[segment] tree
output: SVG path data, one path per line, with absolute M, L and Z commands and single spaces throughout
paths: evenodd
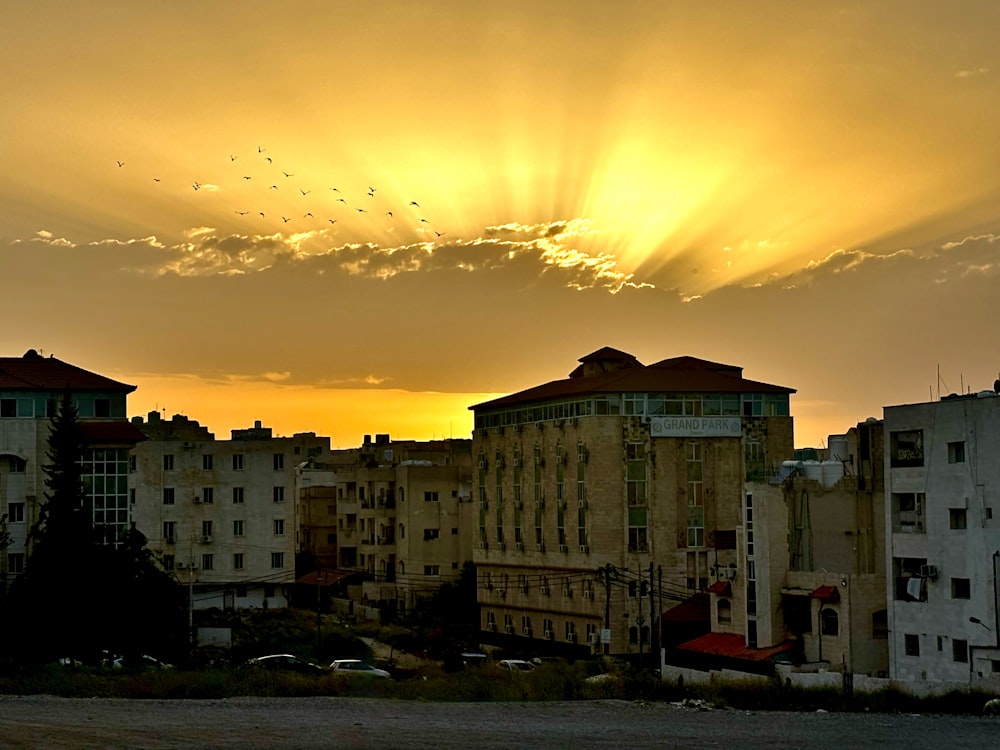
M 65 656 L 94 661 L 104 651 L 136 656 L 144 646 L 160 645 L 178 625 L 183 628 L 181 593 L 172 576 L 161 569 L 145 546 L 146 540 L 134 527 L 117 547 L 103 544 L 93 529 L 91 502 L 85 487 L 82 460 L 87 443 L 70 395 L 67 391 L 50 423 L 46 464 L 43 468 L 47 490 L 36 523 L 30 531 L 31 547 L 25 570 L 11 588 L 10 611 L 25 647 L 22 653 L 29 660 L 45 660 Z

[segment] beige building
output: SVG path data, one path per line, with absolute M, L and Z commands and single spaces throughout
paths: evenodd
M 659 645 L 661 613 L 683 602 L 686 608 L 706 599 L 709 586 L 741 574 L 736 530 L 743 525 L 746 488 L 793 453 L 793 427 L 789 409 L 790 388 L 744 379 L 741 368 L 683 356 L 644 366 L 632 355 L 607 347 L 584 357 L 568 377 L 472 407 L 475 413 L 473 498 L 477 512 L 475 549 L 483 630 L 525 645 L 547 639 L 568 648 L 638 655 Z M 756 646 L 756 615 L 750 614 L 745 625 L 748 641 Z M 667 625 L 663 638 L 666 643 L 680 636 Z
M 709 587 L 712 633 L 683 645 L 682 650 L 716 658 L 717 665 L 733 667 L 736 662 L 768 661 L 778 658 L 793 662 L 803 671 L 839 671 L 885 677 L 888 669 L 888 637 L 886 613 L 884 496 L 882 463 L 883 435 L 882 423 L 872 419 L 839 436 L 831 436 L 824 460 L 784 460 L 781 473 L 769 481 L 748 485 L 738 539 L 741 574 Z
M 115 544 L 129 528 L 131 518 L 127 486 L 128 456 L 130 448 L 144 436 L 127 421 L 127 397 L 135 388 L 30 349 L 21 357 L 0 357 L 0 535 L 7 533 L 7 545 L 0 545 L 0 582 L 8 583 L 24 570 L 30 551 L 29 532 L 38 519 L 39 508 L 45 501 L 45 478 L 50 422 L 66 392 L 77 410 L 80 424 L 87 442 L 82 458 L 83 476 L 90 506 L 92 523 L 106 544 Z
M 230 440 L 220 440 L 197 422 L 176 414 L 170 421 L 161 419 L 158 412 L 151 412 L 146 420 L 136 416 L 131 423 L 148 438 L 134 448 L 128 482 L 136 527 L 147 537 L 149 549 L 158 555 L 166 569 L 175 571 L 180 582 L 191 588 L 193 609 L 286 607 L 295 576 L 297 523 L 294 498 L 295 466 L 329 449 L 329 438 L 306 432 L 289 437 L 276 437 L 258 421 L 253 428 L 232 431 Z
M 364 581 L 354 592 L 361 601 L 393 610 L 404 616 L 420 597 L 432 594 L 441 584 L 457 580 L 463 564 L 472 559 L 471 448 L 470 440 L 394 441 L 386 434 L 376 434 L 373 441 L 369 434 L 359 448 L 331 451 L 297 468 L 297 492 L 303 554 L 312 559 L 317 570 L 327 572 L 319 578 L 329 583 L 344 575 L 360 572 Z

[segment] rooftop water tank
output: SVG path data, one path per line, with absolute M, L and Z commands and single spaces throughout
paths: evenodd
M 844 475 L 844 466 L 842 462 L 838 460 L 826 460 L 821 463 L 821 478 L 822 484 L 826 487 L 830 487 L 836 484 Z
M 802 465 L 801 468 L 802 472 L 806 478 L 818 481 L 822 481 L 822 466 L 820 461 L 812 460 L 801 461 Z

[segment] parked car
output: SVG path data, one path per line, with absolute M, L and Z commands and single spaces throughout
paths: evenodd
M 340 659 L 332 662 L 328 667 L 333 674 L 342 675 L 348 678 L 377 679 L 391 679 L 390 673 L 385 670 L 377 668 L 359 659 Z
M 498 665 L 502 668 L 515 673 L 532 671 L 535 667 L 535 665 L 525 660 L 517 659 L 503 659 L 498 662 Z
M 246 666 L 277 671 L 286 671 L 307 674 L 322 674 L 326 672 L 323 667 L 290 654 L 273 654 L 250 659 L 246 662 Z

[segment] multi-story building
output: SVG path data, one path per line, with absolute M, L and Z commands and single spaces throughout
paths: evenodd
M 471 440 L 394 441 L 386 434 L 378 434 L 373 441 L 367 434 L 361 448 L 332 451 L 298 468 L 298 498 L 302 532 L 302 552 L 313 559 L 318 569 L 336 569 L 343 574 L 360 571 L 365 575 L 359 596 L 371 606 L 389 607 L 404 616 L 420 597 L 432 594 L 444 583 L 456 581 L 465 562 L 472 560 Z
M 793 425 L 788 402 L 793 389 L 744 379 L 741 368 L 688 357 L 668 359 L 646 366 L 629 354 L 606 347 L 584 357 L 569 377 L 474 406 L 474 502 L 477 513 L 474 558 L 478 569 L 482 630 L 504 636 L 549 640 L 621 654 L 641 654 L 658 644 L 661 613 L 677 602 L 702 597 L 712 584 L 738 572 L 737 528 L 743 525 L 746 489 L 793 452 Z M 756 645 L 756 615 L 748 611 L 743 628 L 751 645 Z
M 38 519 L 39 508 L 45 501 L 45 466 L 51 417 L 55 415 L 64 396 L 68 394 L 77 411 L 87 444 L 82 457 L 83 474 L 93 525 L 106 543 L 115 544 L 128 529 L 131 520 L 127 485 L 128 455 L 130 448 L 144 436 L 127 421 L 127 397 L 135 388 L 30 349 L 23 357 L 0 357 L 0 515 L 5 521 L 10 543 L 0 551 L 0 575 L 8 582 L 23 570 L 30 551 L 29 531 Z
M 889 604 L 888 612 L 890 676 L 896 679 L 968 682 L 1000 675 L 1000 607 L 997 578 L 1000 573 L 1000 460 L 1000 396 L 991 390 L 973 394 L 944 397 L 940 401 L 885 407 L 884 414 L 886 437 L 885 478 Z
M 742 521 L 737 534 L 740 576 L 734 571 L 709 587 L 712 632 L 679 646 L 682 653 L 701 655 L 702 665 L 767 671 L 770 660 L 792 661 L 803 671 L 838 671 L 884 677 L 888 669 L 882 440 L 882 423 L 873 419 L 853 427 L 844 435 L 831 436 L 824 460 L 786 460 L 779 475 L 747 486 Z M 757 623 L 752 632 L 747 628 L 751 615 Z
M 148 438 L 134 449 L 128 483 L 136 526 L 147 538 L 149 548 L 158 555 L 165 569 L 175 571 L 180 582 L 191 589 L 193 609 L 213 608 L 285 607 L 289 600 L 289 586 L 294 583 L 297 524 L 294 496 L 296 466 L 329 449 L 329 438 L 303 432 L 289 437 L 276 437 L 258 420 L 253 428 L 231 431 L 231 440 L 217 440 L 205 427 L 180 415 L 164 421 L 157 412 L 149 412 L 148 421 L 136 416 L 131 423 Z

